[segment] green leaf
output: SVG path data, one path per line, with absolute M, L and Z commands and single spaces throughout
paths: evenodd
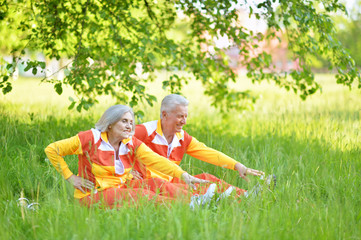
M 63 91 L 62 87 L 62 83 L 58 82 L 60 83 L 58 83 L 54 85 L 55 91 L 59 94 L 57 95 L 61 95 Z
M 69 106 L 68 109 L 69 110 L 73 109 L 76 103 L 74 100 Z
M 14 64 L 10 63 L 8 65 L 7 63 L 6 69 L 9 70 L 14 66 L 12 65 Z
M 40 67 L 43 69 L 47 68 L 46 67 L 46 63 L 44 62 L 39 62 Z
M 82 101 L 81 104 L 80 102 L 76 108 L 78 112 L 82 112 L 81 111 L 83 105 Z
M 2 89 L 2 91 L 4 95 L 8 93 L 12 90 L 12 87 L 10 83 L 8 83 L 6 87 Z
M 37 67 L 33 67 L 32 72 L 33 75 L 36 75 L 37 73 Z
M 65 76 L 69 76 L 71 72 L 71 71 L 67 68 L 64 69 L 64 74 Z
M 29 69 L 30 71 L 30 69 L 32 66 L 33 65 L 29 62 L 28 61 L 27 65 L 24 70 L 26 73 Z

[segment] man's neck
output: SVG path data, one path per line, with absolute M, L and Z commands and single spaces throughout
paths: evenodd
M 168 144 L 172 143 L 175 133 L 176 132 L 168 132 L 163 122 L 161 120 L 161 125 L 163 134 L 168 143 Z

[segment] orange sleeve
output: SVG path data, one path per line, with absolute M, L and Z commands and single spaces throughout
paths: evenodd
M 147 146 L 143 143 L 141 144 L 140 144 L 135 153 L 137 158 L 138 159 L 144 164 L 148 167 L 150 167 L 160 172 L 168 175 L 174 177 L 181 178 L 181 176 L 185 171 L 180 168 L 182 167 L 180 167 L 174 163 L 154 152 Z
M 144 125 L 142 124 L 138 124 L 140 125 L 136 125 L 135 132 L 134 136 L 138 139 L 142 141 L 144 141 L 148 136 L 147 131 Z
M 234 170 L 235 164 L 239 162 L 230 157 L 216 150 L 206 146 L 206 145 L 200 142 L 192 136 L 192 140 L 187 148 L 187 152 L 186 153 L 193 157 L 205 162 L 222 167 Z
M 77 155 L 82 154 L 82 148 L 80 140 L 78 136 L 79 135 L 63 140 L 62 140 L 52 143 L 45 148 L 45 152 L 48 158 L 51 163 L 62 176 L 66 179 L 73 175 L 66 162 L 64 161 L 63 156 L 76 154 Z

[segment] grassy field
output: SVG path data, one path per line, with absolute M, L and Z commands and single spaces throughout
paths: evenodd
M 105 97 L 98 106 L 85 113 L 66 110 L 69 104 L 68 97 L 73 94 L 66 88 L 63 96 L 57 96 L 50 85 L 44 84 L 39 85 L 36 79 L 20 79 L 14 83 L 14 91 L 0 99 L 0 239 L 361 239 L 361 128 L 360 113 L 361 92 L 358 88 L 351 91 L 336 84 L 332 75 L 318 75 L 318 79 L 323 87 L 323 94 L 318 93 L 304 101 L 293 95 L 269 84 L 251 85 L 246 78 L 233 87 L 251 89 L 261 97 L 252 111 L 230 112 L 229 116 L 223 117 L 214 109 L 209 106 L 209 99 L 199 94 L 202 88 L 198 83 L 193 83 L 184 90 L 184 94 L 191 102 L 186 130 L 202 142 L 233 157 L 247 166 L 277 175 L 278 183 L 275 191 L 265 191 L 257 198 L 237 200 L 229 199 L 222 201 L 217 208 L 201 209 L 192 212 L 187 205 L 179 203 L 169 206 L 156 205 L 152 202 L 144 202 L 135 207 L 125 207 L 115 210 L 81 207 L 73 198 L 72 187 L 64 181 L 47 160 L 43 150 L 51 142 L 72 136 L 81 131 L 91 128 L 106 108 L 114 103 Z M 208 172 L 244 189 L 249 189 L 256 183 L 254 177 L 249 184 L 240 179 L 234 171 L 218 168 L 187 156 L 182 163 L 183 168 L 193 174 Z M 22 191 L 31 202 L 39 202 L 40 208 L 36 211 L 22 211 L 17 201 Z M 144 120 L 151 120 L 158 117 L 158 106 L 145 108 L 146 116 Z M 161 97 L 165 95 L 157 82 L 148 89 Z M 76 172 L 77 158 L 69 155 L 66 159 L 72 169 Z M 159 75 L 164 78 L 166 72 Z

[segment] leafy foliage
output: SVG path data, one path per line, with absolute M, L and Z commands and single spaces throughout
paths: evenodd
M 97 102 L 100 95 L 112 95 L 118 102 L 136 106 L 140 100 L 152 105 L 156 98 L 147 93 L 144 84 L 155 79 L 155 72 L 162 69 L 174 72 L 163 84 L 164 88 L 174 92 L 180 92 L 189 79 L 175 70 L 191 72 L 195 78 L 203 83 L 206 92 L 213 100 L 212 104 L 224 111 L 230 108 L 238 109 L 245 106 L 244 102 L 252 102 L 256 100 L 248 91 L 239 92 L 229 88 L 229 82 L 236 82 L 237 76 L 228 65 L 228 58 L 223 49 L 217 47 L 214 38 L 227 37 L 233 45 L 239 47 L 242 58 L 241 64 L 247 67 L 247 76 L 254 81 L 272 80 L 281 87 L 292 90 L 304 99 L 318 90 L 320 86 L 315 82 L 308 56 L 324 55 L 337 71 L 337 82 L 351 87 L 354 80 L 358 80 L 358 87 L 361 87 L 360 75 L 353 60 L 335 37 L 335 28 L 329 14 L 338 11 L 345 12 L 345 7 L 336 0 L 313 1 L 283 0 L 277 1 L 265 0 L 254 6 L 244 2 L 241 6 L 252 16 L 267 22 L 268 30 L 264 33 L 256 32 L 239 25 L 238 1 L 232 0 L 215 1 L 205 0 L 153 1 L 147 0 L 125 1 L 104 0 L 58 1 L 54 0 L 42 1 L 19 0 L 3 2 L 0 10 L 1 24 L 1 31 L 19 32 L 23 33 L 18 39 L 24 48 L 41 51 L 49 58 L 59 59 L 65 57 L 71 59 L 71 63 L 66 65 L 66 78 L 61 82 L 48 78 L 44 80 L 53 82 L 57 93 L 62 94 L 62 85 L 70 85 L 78 96 L 77 100 L 72 99 L 70 109 L 76 105 L 78 110 L 87 109 Z M 272 56 L 259 46 L 262 42 L 277 38 L 278 31 L 286 34 L 290 51 L 293 59 L 299 61 L 299 68 L 288 72 L 278 72 L 272 62 Z M 5 94 L 11 90 L 10 76 L 12 72 L 14 63 L 8 63 L 12 66 L 1 74 L 0 87 Z M 19 51 L 18 46 L 8 45 L 5 50 L 13 51 L 16 62 L 21 61 L 24 51 Z M 44 70 L 44 62 L 28 61 L 26 69 L 36 73 L 38 65 Z M 171 32 L 181 25 L 187 26 L 181 37 L 175 37 Z M 178 14 L 183 14 L 185 18 L 179 18 Z M 11 25 L 13 31 L 6 29 Z M 204 50 L 205 46 L 213 51 Z
M 361 32 L 361 1 L 357 0 L 354 8 L 350 10 L 348 19 L 343 16 L 339 16 L 337 24 L 340 30 L 337 32 L 337 36 L 344 46 L 349 50 L 351 55 L 355 61 L 357 66 L 360 67 L 361 65 L 361 38 L 359 33 Z

